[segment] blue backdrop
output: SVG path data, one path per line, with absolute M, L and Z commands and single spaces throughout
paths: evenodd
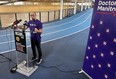
M 116 1 L 114 0 L 95 0 L 93 13 L 92 18 L 91 24 L 90 31 L 88 39 L 88 43 L 87 44 L 85 56 L 83 66 L 82 70 L 83 69 L 91 78 L 96 79 L 114 79 L 116 70 Z

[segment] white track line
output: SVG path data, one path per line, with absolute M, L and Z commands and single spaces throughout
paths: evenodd
M 78 24 L 68 28 L 60 30 L 57 31 L 44 34 L 41 35 L 43 36 L 55 33 L 67 30 L 71 28 L 77 27 L 78 26 L 85 22 L 89 17 L 90 17 L 91 13 L 85 20 Z M 0 43 L 0 44 L 11 43 L 9 42 L 14 42 L 14 40 L 6 42 L 4 42 Z
M 53 32 L 48 33 L 41 35 L 43 36 L 55 33 L 63 31 L 76 27 L 80 25 L 86 21 L 87 21 L 87 19 L 92 15 L 90 14 L 85 20 L 80 23 L 75 25 L 71 27 L 60 30 Z
M 76 27 L 80 25 L 86 21 L 89 17 L 90 17 L 91 13 L 85 20 L 78 24 L 68 28 L 60 30 L 57 31 L 44 34 L 41 35 L 43 36 L 55 33 L 67 30 L 68 29 Z M 6 42 L 4 42 L 0 43 L 0 44 L 11 43 L 9 42 L 14 42 L 14 40 Z
M 46 43 L 57 40 L 62 38 L 67 37 L 80 32 L 85 30 L 89 28 L 91 26 L 87 26 L 87 28 L 85 28 L 76 32 L 70 34 L 60 37 L 50 40 L 42 42 L 42 44 Z M 17 50 L 15 49 L 11 49 L 13 50 L 9 50 L 2 52 L 0 52 L 0 54 L 9 52 Z M 31 45 L 30 45 L 26 47 L 31 47 Z
M 57 27 L 61 25 L 64 25 L 69 23 L 78 19 L 86 14 L 87 14 L 87 12 L 83 14 L 79 17 L 71 21 L 69 21 L 65 23 L 61 24 L 57 26 L 52 26 L 44 28 L 45 29 L 47 29 Z M 1 32 L 6 30 L 1 30 L 0 32 Z M 1 34 L 0 36 L 1 38 Z M 4 36 L 3 34 L 2 36 Z M 67 19 L 68 19 L 68 18 L 67 17 Z M 49 25 L 49 24 L 48 23 L 48 25 Z
M 57 25 L 44 28 L 45 29 L 47 29 L 57 27 L 63 25 L 68 24 L 78 19 L 79 19 L 86 14 L 88 13 L 84 13 L 84 14 L 77 18 L 73 20 L 69 21 L 68 22 Z

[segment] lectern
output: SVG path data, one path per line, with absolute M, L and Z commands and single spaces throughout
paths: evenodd
M 29 63 L 33 63 L 29 61 L 29 53 L 31 53 L 27 50 L 29 49 L 27 46 L 27 40 L 29 43 L 29 38 L 28 40 L 26 35 L 31 33 L 28 33 L 31 31 L 26 31 L 19 29 L 15 29 L 14 32 L 15 43 L 16 51 L 16 56 L 17 66 L 17 70 L 16 71 L 24 75 L 29 77 L 38 67 L 39 66 L 34 65 L 34 64 L 30 66 L 29 67 Z M 19 56 L 19 52 L 20 53 L 23 55 L 25 55 L 25 57 L 23 57 Z

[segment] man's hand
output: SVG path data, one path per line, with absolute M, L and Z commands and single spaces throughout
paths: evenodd
M 36 27 L 35 29 L 35 32 L 38 33 L 42 33 L 42 29 L 39 29 L 39 31 Z
M 39 32 L 39 31 L 36 27 L 35 30 L 36 33 Z

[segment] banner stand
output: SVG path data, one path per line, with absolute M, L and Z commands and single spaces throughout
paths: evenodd
M 34 64 L 32 61 L 31 63 L 33 63 L 33 65 L 31 66 L 29 66 L 29 62 L 30 64 L 29 59 L 29 52 L 28 50 L 27 52 L 28 48 L 26 45 L 26 37 L 25 32 L 31 32 L 29 31 L 24 31 L 14 30 L 15 43 L 16 49 L 16 57 L 17 63 L 16 67 L 17 65 L 17 70 L 16 71 L 28 77 L 39 67 L 35 65 Z M 18 55 L 21 51 L 21 54 L 25 54 L 27 56 L 25 57 L 26 59 L 22 61 L 19 61 L 20 57 L 19 59 Z
M 112 79 L 116 78 L 116 62 L 113 61 L 116 61 L 116 30 L 116 0 L 95 0 L 93 9 L 92 20 L 90 26 L 90 30 L 89 32 L 87 44 L 86 48 L 85 55 L 82 68 L 86 73 L 94 79 Z
M 92 78 L 82 69 L 79 71 L 79 75 L 80 74 L 84 73 L 89 79 L 94 79 Z

